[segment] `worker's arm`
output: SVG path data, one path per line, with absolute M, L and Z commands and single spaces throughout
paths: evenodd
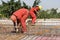
M 35 14 L 39 16 L 40 13 L 36 10 L 35 9 Z

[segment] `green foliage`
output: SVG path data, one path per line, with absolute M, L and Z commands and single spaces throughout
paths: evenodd
M 0 1 L 2 1 L 2 5 L 0 5 L 0 14 L 4 15 L 2 16 L 5 17 L 9 18 L 11 14 L 12 16 L 13 13 L 14 12 L 19 9 L 21 8 L 21 1 L 19 0 L 15 2 L 15 0 L 11 0 L 7 2 L 5 2 L 2 0 Z M 32 8 L 24 3 L 26 2 L 23 2 L 23 6 L 28 8 L 28 9 Z
M 41 13 L 37 15 L 37 18 L 45 18 L 43 19 L 49 18 L 47 19 L 52 18 L 60 18 L 60 13 L 57 13 L 57 9 L 51 8 L 53 9 L 47 10 L 42 10 L 38 13 Z M 39 15 L 39 16 L 38 17 L 38 15 Z
M 7 3 L 3 1 L 2 2 L 2 6 L 0 6 L 0 12 L 3 16 L 4 14 L 4 17 L 8 17 L 8 19 L 11 14 L 12 16 L 12 13 L 21 7 L 21 5 L 20 0 L 19 0 L 16 2 L 13 1 L 15 0 L 11 0 L 7 2 Z
M 28 9 L 32 8 L 31 7 L 25 4 L 27 3 L 23 2 L 23 7 L 27 8 Z
M 35 0 L 32 7 L 33 7 L 37 5 L 40 5 L 38 4 L 42 1 L 38 0 Z
M 3 17 L 4 18 L 5 17 L 9 18 L 10 16 L 10 15 L 14 14 L 12 13 L 21 8 L 21 1 L 19 0 L 15 2 L 14 0 L 11 0 L 7 2 L 5 2 L 1 0 L 2 1 L 2 5 L 0 5 L 0 15 L 1 13 L 0 18 Z M 50 18 L 60 18 L 60 13 L 57 13 L 57 9 L 51 8 L 53 9 L 46 10 L 42 10 L 38 12 L 37 17 L 38 18 L 45 18 L 43 19 Z M 42 1 L 38 0 L 35 0 L 33 4 L 33 7 L 37 5 L 40 5 L 38 4 Z M 23 2 L 23 7 L 27 7 L 25 8 L 30 9 L 31 7 L 25 4 L 27 3 Z
M 50 18 L 48 16 L 50 15 L 46 12 L 48 11 L 41 10 L 37 16 L 37 18 Z M 38 15 L 39 15 L 39 16 L 38 17 Z

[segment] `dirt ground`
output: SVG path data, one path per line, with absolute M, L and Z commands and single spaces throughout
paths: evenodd
M 12 33 L 13 29 L 13 27 L 5 27 L 1 26 L 3 27 L 0 26 L 0 40 L 18 40 L 25 36 L 24 34 L 18 33 Z
M 35 40 L 34 38 L 40 38 L 40 36 L 48 36 L 52 38 L 51 36 L 53 36 L 55 38 L 55 36 L 58 37 L 58 39 L 60 39 L 60 26 L 45 26 L 45 25 L 40 26 L 40 25 L 36 25 L 36 26 L 30 26 L 28 25 L 29 27 L 27 27 L 27 30 L 28 30 L 27 34 L 23 34 L 23 33 L 14 33 L 12 32 L 14 30 L 14 27 L 12 25 L 0 25 L 0 40 Z M 33 36 L 32 35 L 33 35 Z M 59 37 L 58 36 L 59 36 Z M 25 38 L 25 39 L 24 38 Z M 38 40 L 38 39 L 37 39 Z

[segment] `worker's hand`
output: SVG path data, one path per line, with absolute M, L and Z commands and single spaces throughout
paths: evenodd
M 36 24 L 31 22 L 33 21 L 31 20 L 26 21 L 28 22 L 28 25 L 34 26 Z
M 34 26 L 36 24 L 31 23 L 31 26 Z
M 27 23 L 30 24 L 32 23 L 32 20 L 28 20 Z
M 37 16 L 40 16 L 40 13 L 39 12 L 35 10 Z

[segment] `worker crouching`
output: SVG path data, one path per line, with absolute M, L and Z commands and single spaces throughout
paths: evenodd
M 18 32 L 19 32 L 19 29 L 21 23 L 22 29 L 23 34 L 25 32 L 27 32 L 26 23 L 27 22 L 25 22 L 28 17 L 29 13 L 29 12 L 26 8 L 22 8 L 14 12 L 11 16 L 12 17 L 10 17 L 14 24 L 15 31 Z

